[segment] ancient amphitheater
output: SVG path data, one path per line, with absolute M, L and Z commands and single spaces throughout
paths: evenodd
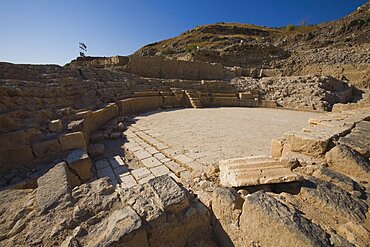
M 28 65 L 0 63 L 0 246 L 365 246 L 370 246 L 369 204 L 370 200 L 370 24 L 359 21 L 370 14 L 369 2 L 352 14 L 338 21 L 315 26 L 313 30 L 289 33 L 285 31 L 224 23 L 199 27 L 181 35 L 198 38 L 198 34 L 227 35 L 264 36 L 263 41 L 257 39 L 244 46 L 239 41 L 226 47 L 222 43 L 214 50 L 209 48 L 189 53 L 179 48 L 169 54 L 161 49 L 171 42 L 172 48 L 181 45 L 181 36 L 144 47 L 131 56 L 99 57 L 81 57 L 62 67 L 55 65 Z

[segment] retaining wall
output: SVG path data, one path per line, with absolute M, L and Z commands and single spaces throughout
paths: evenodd
M 62 121 L 67 121 L 63 119 L 52 120 L 53 123 L 60 123 L 60 131 L 51 135 L 49 139 L 36 142 L 31 142 L 33 136 L 39 134 L 40 131 L 32 128 L 24 130 L 12 132 L 0 136 L 0 173 L 4 173 L 9 172 L 15 169 L 20 170 L 33 168 L 42 163 L 51 162 L 56 159 L 62 157 L 69 151 L 73 149 L 82 149 L 86 150 L 91 135 L 106 123 L 120 115 L 124 116 L 151 111 L 162 108 L 182 106 L 186 106 L 185 93 L 181 89 L 173 92 L 148 91 L 138 92 L 134 92 L 134 97 L 125 99 L 109 104 L 102 108 L 94 111 L 89 110 L 76 113 L 68 118 L 68 128 L 67 132 L 62 133 Z M 243 94 L 231 93 L 204 93 L 198 92 L 200 100 L 204 107 L 238 106 L 250 107 L 261 106 L 261 102 L 258 99 L 259 95 L 250 93 L 250 99 Z

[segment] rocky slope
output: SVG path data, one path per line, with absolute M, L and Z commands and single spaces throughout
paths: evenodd
M 367 3 L 351 14 L 339 20 L 312 26 L 277 28 L 269 28 L 237 23 L 219 23 L 197 27 L 173 38 L 148 45 L 138 50 L 135 54 L 143 56 L 161 56 L 173 59 L 215 62 L 228 66 L 255 67 L 275 70 L 277 74 L 290 75 L 322 74 L 327 75 L 334 74 L 339 78 L 344 75 L 353 83 L 363 88 L 370 87 L 369 67 L 370 47 L 369 43 L 370 31 L 370 3 Z M 358 65 L 356 69 L 349 66 L 354 64 Z

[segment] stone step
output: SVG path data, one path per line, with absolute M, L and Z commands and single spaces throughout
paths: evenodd
M 291 182 L 299 181 L 301 177 L 291 171 L 292 162 L 288 161 L 280 161 L 272 159 L 268 157 L 260 156 L 255 157 L 250 157 L 226 160 L 220 161 L 220 182 L 222 186 L 229 187 L 233 187 L 252 186 L 266 184 L 284 183 Z

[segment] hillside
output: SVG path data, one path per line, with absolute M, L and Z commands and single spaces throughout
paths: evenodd
M 370 81 L 367 68 L 370 61 L 370 3 L 368 2 L 351 14 L 338 20 L 311 26 L 290 26 L 278 28 L 270 28 L 238 23 L 219 23 L 200 26 L 185 32 L 176 37 L 150 44 L 143 47 L 134 53 L 134 55 L 147 56 L 158 56 L 170 59 L 211 62 L 219 63 L 226 66 L 237 66 L 249 68 L 280 69 L 276 74 L 286 75 L 325 74 L 338 74 L 338 65 L 349 72 L 350 76 L 346 75 L 344 79 L 353 80 L 356 85 L 363 88 L 369 87 Z M 354 64 L 359 65 L 356 72 L 350 67 Z M 327 66 L 323 70 L 322 65 Z

